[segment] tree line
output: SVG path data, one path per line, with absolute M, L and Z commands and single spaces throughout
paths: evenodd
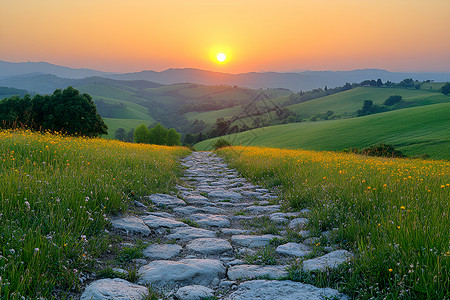
M 139 125 L 135 129 L 131 129 L 128 133 L 122 128 L 118 128 L 115 133 L 115 137 L 116 139 L 128 142 L 140 143 L 162 145 L 173 146 L 177 146 L 181 144 L 181 135 L 173 128 L 168 129 L 161 125 L 158 123 L 152 127 L 148 127 L 144 124 Z
M 6 98 L 0 101 L 0 118 L 1 122 L 0 127 L 4 129 L 19 128 L 27 128 L 38 131 L 47 131 L 58 132 L 70 135 L 78 135 L 90 137 L 95 137 L 100 135 L 107 134 L 108 127 L 98 113 L 91 96 L 87 94 L 82 94 L 77 90 L 70 86 L 64 90 L 58 89 L 51 95 L 43 95 L 37 94 L 32 97 L 27 93 L 24 97 L 16 96 Z

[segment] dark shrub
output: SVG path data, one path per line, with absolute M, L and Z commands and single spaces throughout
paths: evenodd
M 380 144 L 372 146 L 366 148 L 361 151 L 361 154 L 370 156 L 387 157 L 403 158 L 407 156 L 400 151 L 396 150 L 395 149 L 393 145 L 383 144 Z
M 214 145 L 212 145 L 215 150 L 226 147 L 231 146 L 232 146 L 231 142 L 228 141 L 222 138 L 219 139 L 212 144 Z

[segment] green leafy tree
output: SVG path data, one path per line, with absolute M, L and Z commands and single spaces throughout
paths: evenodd
M 107 127 L 103 120 L 97 112 L 96 107 L 90 95 L 86 94 L 82 94 L 77 90 L 70 86 L 64 90 L 58 89 L 51 95 L 42 96 L 38 94 L 31 99 L 30 95 L 25 95 L 23 99 L 15 97 L 0 101 L 0 116 L 4 122 L 3 127 L 10 127 L 15 125 L 25 125 L 37 130 L 47 130 L 65 133 L 71 135 L 82 135 L 91 137 L 100 135 L 107 134 Z
M 118 140 L 125 141 L 126 137 L 126 132 L 124 128 L 118 128 L 115 132 L 115 138 Z
M 180 145 L 181 135 L 174 129 L 172 128 L 167 131 L 166 141 L 166 145 L 171 146 L 176 146 Z
M 96 107 L 90 95 L 86 94 L 82 94 L 77 90 L 70 86 L 64 90 L 57 90 L 49 97 L 49 101 L 43 107 L 46 117 L 43 123 L 43 128 L 51 130 L 58 131 L 72 135 L 76 135 L 97 136 L 103 134 L 107 134 L 107 126 L 97 112 Z
M 134 138 L 134 128 L 132 128 L 126 135 L 125 141 L 128 142 L 133 142 Z
M 161 145 L 165 145 L 166 143 L 166 141 L 168 130 L 160 124 L 158 123 L 151 129 L 150 130 L 150 143 L 152 144 Z
M 191 134 L 192 133 L 187 133 L 184 137 L 184 144 L 187 145 L 193 145 L 195 142 L 195 135 Z
M 381 79 L 379 78 L 376 83 L 377 88 L 378 87 L 381 87 L 383 84 Z
M 398 95 L 393 95 L 395 96 L 390 96 L 389 98 L 385 100 L 384 105 L 389 106 L 391 106 L 402 101 L 402 96 Z
M 212 145 L 215 150 L 226 147 L 232 146 L 232 143 L 229 141 L 223 138 L 221 138 L 217 140 Z
M 450 94 L 450 83 L 448 82 L 443 86 L 441 87 L 440 92 L 445 95 L 446 95 Z
M 136 143 L 150 143 L 150 139 L 151 135 L 150 136 L 150 131 L 145 124 L 140 124 L 142 125 L 137 126 L 133 134 L 135 144 Z
M 32 122 L 32 117 L 31 104 L 32 100 L 30 96 L 26 94 L 23 99 L 18 96 L 14 96 L 9 98 L 6 98 L 0 101 L 0 120 L 3 122 L 0 125 L 6 128 L 27 126 L 31 126 Z

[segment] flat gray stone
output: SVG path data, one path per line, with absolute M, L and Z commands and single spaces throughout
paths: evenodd
M 244 208 L 244 212 L 245 211 L 252 214 L 270 214 L 280 209 L 282 207 L 279 205 L 269 205 L 267 206 L 250 206 L 246 208 Z
M 219 288 L 224 289 L 229 289 L 236 283 L 235 281 L 223 280 L 219 282 Z
M 277 238 L 281 239 L 283 237 L 276 235 L 264 235 L 260 236 L 254 235 L 233 235 L 231 238 L 231 242 L 234 244 L 241 246 L 248 247 L 259 247 L 266 246 L 269 242 L 271 240 L 275 238 Z
M 300 257 L 306 256 L 312 252 L 312 248 L 308 246 L 301 243 L 295 243 L 291 242 L 286 244 L 281 245 L 276 248 L 276 252 L 282 254 L 295 256 Z
M 148 289 L 144 286 L 139 285 L 131 283 L 122 279 L 116 278 L 114 279 L 103 279 L 95 281 L 88 285 L 85 290 L 81 296 L 80 300 L 108 300 L 112 299 L 131 300 L 138 300 L 143 299 L 145 295 L 148 295 Z
M 353 258 L 353 254 L 345 250 L 337 250 L 327 254 L 323 256 L 308 260 L 303 261 L 303 269 L 310 271 L 320 270 L 321 271 L 325 270 L 328 268 L 332 269 L 337 267 L 343 263 L 348 261 Z
M 160 217 L 165 218 L 174 219 L 174 216 L 173 215 L 166 212 L 147 212 L 148 215 L 151 215 Z
M 184 206 L 186 205 L 185 201 L 171 195 L 156 193 L 158 194 L 153 194 L 149 196 L 147 196 L 154 204 L 160 207 L 171 207 Z
M 171 231 L 173 232 L 167 236 L 165 236 L 169 239 L 181 240 L 179 241 L 184 242 L 185 242 L 200 238 L 215 238 L 216 236 L 215 232 L 212 231 L 199 228 L 191 227 L 179 227 Z
M 179 261 L 161 260 L 155 261 L 143 266 L 139 270 L 140 278 L 138 282 L 140 284 L 153 284 L 159 286 L 170 287 L 174 287 L 178 285 L 200 285 L 209 286 L 215 278 L 221 279 L 225 277 L 226 270 L 223 264 L 219 260 L 205 259 L 184 259 Z
M 229 181 L 226 181 L 222 180 L 220 181 L 214 181 L 209 183 L 210 186 L 216 186 L 214 187 L 223 186 L 227 186 L 229 183 Z
M 237 229 L 227 228 L 223 228 L 219 230 L 221 231 L 221 233 L 225 235 L 242 235 L 250 232 L 249 230 Z
M 231 219 L 234 220 L 240 221 L 245 220 L 251 220 L 257 217 L 259 217 L 259 215 L 253 215 L 249 216 L 243 215 L 234 215 L 236 216 L 232 216 Z
M 180 207 L 174 208 L 174 211 L 179 214 L 188 215 L 203 213 L 216 214 L 222 214 L 226 211 L 222 209 L 217 207 L 209 206 L 200 207 L 190 206 L 186 206 L 184 207 Z
M 224 298 L 227 300 L 247 300 L 251 299 L 268 300 L 282 299 L 285 300 L 321 300 L 328 299 L 345 300 L 349 299 L 348 297 L 331 288 L 318 288 L 311 285 L 287 280 L 283 281 L 265 280 L 255 280 L 251 281 L 248 281 L 241 283 L 236 291 Z
M 209 199 L 203 196 L 199 195 L 192 194 L 187 196 L 186 195 L 185 200 L 189 203 L 194 203 L 196 204 L 201 203 L 205 203 L 209 202 Z
M 191 286 L 186 286 L 182 287 L 177 291 L 175 295 L 176 299 L 181 300 L 197 300 L 206 298 L 211 297 L 214 295 L 214 291 L 211 289 L 204 286 L 198 285 L 189 285 Z
M 111 224 L 114 228 L 119 229 L 124 231 L 128 234 L 140 234 L 144 236 L 148 236 L 151 232 L 148 226 L 140 219 L 136 217 L 132 216 L 128 216 L 128 217 L 117 219 L 111 220 Z
M 185 223 L 168 218 L 159 217 L 157 216 L 149 215 L 142 218 L 142 219 L 147 226 L 153 229 L 164 227 L 162 228 L 169 228 L 184 227 L 188 226 Z
M 231 245 L 228 241 L 222 239 L 212 238 L 200 238 L 190 241 L 186 246 L 187 249 L 201 254 L 213 255 L 217 255 L 228 251 L 232 251 L 233 249 Z
M 226 199 L 235 200 L 239 200 L 243 199 L 243 196 L 239 193 L 231 191 L 228 191 L 224 189 L 213 189 L 208 193 L 208 197 L 215 198 Z
M 225 227 L 229 227 L 230 223 L 229 218 L 225 215 L 202 214 L 201 214 L 194 214 L 187 217 L 191 220 L 194 221 L 201 226 L 220 227 L 218 228 Z
M 147 247 L 147 248 L 143 250 L 143 253 L 147 258 L 156 260 L 171 259 L 175 257 L 181 253 L 182 249 L 183 248 L 179 245 L 175 244 L 152 244 Z
M 264 195 L 255 197 L 257 198 L 256 199 L 263 201 L 264 200 L 276 199 L 277 197 L 278 196 L 267 194 Z
M 253 197 L 262 196 L 263 194 L 263 193 L 251 191 L 242 191 L 241 194 L 246 197 Z
M 224 202 L 219 202 L 215 204 L 218 206 L 230 207 L 237 208 L 247 207 L 251 204 L 247 203 L 240 203 Z
M 289 213 L 278 212 L 274 213 L 271 213 L 269 217 L 271 221 L 278 223 L 280 223 L 287 222 L 289 217 L 297 217 L 298 215 L 298 213 Z
M 241 187 L 243 184 L 240 182 L 235 182 L 230 184 L 229 183 L 228 188 L 232 188 Z
M 291 220 L 289 224 L 289 228 L 293 229 L 297 228 L 301 228 L 305 227 L 308 223 L 308 219 L 304 218 L 297 218 L 292 220 Z
M 288 275 L 288 272 L 286 270 L 286 266 L 278 266 L 280 265 L 273 266 L 251 265 L 245 265 L 241 265 L 231 266 L 228 270 L 227 274 L 229 280 L 245 279 L 253 279 L 264 276 L 268 277 L 271 279 L 277 279 Z
M 239 259 L 235 259 L 226 263 L 228 266 L 232 266 L 241 265 L 245 264 L 245 261 Z

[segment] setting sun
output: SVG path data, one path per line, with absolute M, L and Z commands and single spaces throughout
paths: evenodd
M 224 62 L 226 59 L 226 55 L 223 53 L 219 53 L 216 58 L 218 58 L 216 59 L 220 62 Z

